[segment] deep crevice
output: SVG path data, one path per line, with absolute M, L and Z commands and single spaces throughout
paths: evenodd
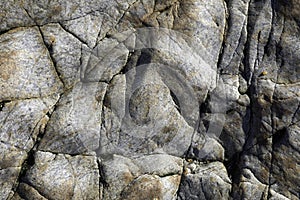
M 170 90 L 170 94 L 175 105 L 175 107 L 179 113 L 180 115 L 181 113 L 181 109 L 180 104 L 178 99 L 172 90 Z
M 105 179 L 105 173 L 103 167 L 103 166 L 99 160 L 100 159 L 97 159 L 97 163 L 99 171 L 99 176 L 100 174 L 99 179 L 99 183 L 103 185 L 104 188 L 108 188 L 109 187 L 109 183 L 107 183 L 107 181 Z
M 12 28 L 5 30 L 0 31 L 0 36 L 16 28 L 21 28 L 19 27 L 16 27 Z
M 18 183 L 22 182 L 23 177 L 25 177 L 26 173 L 35 163 L 35 159 L 34 154 L 35 154 L 35 150 L 33 148 L 27 153 L 27 157 L 25 161 L 23 162 L 19 176 Z
M 0 102 L 0 113 L 2 111 L 5 106 L 5 104 L 9 103 L 12 101 L 10 100 L 4 100 Z
M 223 39 L 221 47 L 219 51 L 219 55 L 217 61 L 217 67 L 220 71 L 221 70 L 221 66 L 223 59 L 224 53 L 225 53 L 227 38 L 228 31 L 230 27 L 229 26 L 230 15 L 228 13 L 227 3 L 225 1 L 224 5 L 226 14 L 225 24 L 223 35 Z
M 129 53 L 129 54 L 126 65 L 124 66 L 120 72 L 121 74 L 125 74 L 129 71 L 132 70 L 136 65 L 137 67 L 137 62 L 139 58 L 141 55 L 141 50 L 136 50 L 136 51 Z
M 40 143 L 44 136 L 51 117 L 53 113 L 54 112 L 58 102 L 59 102 L 61 97 L 57 100 L 57 101 L 53 108 L 49 108 L 49 111 L 44 115 L 47 116 L 48 116 L 48 120 L 42 132 L 40 129 L 35 142 L 35 143 L 32 148 L 31 148 L 27 154 L 27 157 L 23 163 L 22 162 L 21 170 L 18 177 L 16 187 L 12 190 L 16 192 L 17 192 L 20 183 L 23 182 L 27 183 L 27 181 L 23 178 L 25 177 L 27 172 L 35 163 L 35 154 L 37 151 Z
M 39 31 L 43 41 L 44 45 L 48 51 L 50 58 L 53 64 L 54 69 L 57 75 L 57 76 L 62 84 L 63 84 L 63 85 L 65 89 L 65 84 L 61 77 L 61 73 L 58 71 L 57 67 L 56 62 L 53 56 L 53 46 L 52 46 L 53 44 L 52 43 L 48 45 L 47 44 L 45 41 L 45 37 L 43 32 L 40 27 L 39 25 L 38 27 Z
M 275 161 L 274 160 L 275 154 L 274 156 L 275 147 L 278 143 L 282 142 L 281 140 L 286 136 L 285 134 L 287 131 L 287 129 L 283 129 L 276 132 L 276 128 L 275 127 L 276 125 L 274 113 L 276 113 L 274 106 L 274 102 L 273 102 L 270 109 L 271 111 L 271 123 L 272 129 L 271 136 L 272 134 L 271 159 L 269 168 L 268 181 L 268 193 L 267 198 L 269 199 L 272 197 L 271 192 L 272 179 L 273 167 Z M 279 76 L 279 71 L 283 65 L 284 61 L 281 56 L 278 50 L 280 51 L 282 47 L 278 44 L 275 44 L 276 56 L 276 62 L 280 64 L 279 69 L 278 67 L 275 79 L 276 80 L 273 91 L 271 101 L 275 100 L 274 99 L 274 95 L 277 87 L 277 84 Z M 271 1 L 272 9 L 272 24 L 271 33 L 274 33 L 274 29 L 273 27 L 275 23 L 275 6 L 274 0 Z M 270 38 L 274 37 L 270 34 L 269 38 Z M 279 43 L 281 42 L 281 37 L 280 35 L 280 39 Z
M 250 1 L 248 4 L 248 13 L 247 18 L 243 26 L 246 26 L 247 34 L 244 36 L 246 39 L 243 50 L 243 57 L 242 62 L 245 70 L 241 72 L 242 77 L 247 80 L 248 88 L 246 92 L 247 96 L 250 97 L 250 103 L 246 111 L 246 115 L 243 120 L 243 130 L 245 133 L 245 139 L 244 143 L 240 152 L 236 152 L 230 159 L 224 162 L 227 172 L 230 177 L 232 181 L 232 187 L 230 193 L 230 197 L 234 199 L 239 197 L 240 198 L 244 195 L 241 193 L 239 185 L 241 181 L 242 172 L 243 168 L 243 157 L 249 149 L 248 148 L 252 142 L 253 138 L 253 132 L 250 127 L 254 122 L 254 106 L 256 90 L 255 88 L 256 82 L 255 78 L 251 69 L 249 61 L 250 59 L 250 48 L 251 35 L 253 31 L 253 27 L 250 26 L 252 22 L 250 18 Z
M 182 174 L 180 176 L 180 181 L 178 185 L 178 188 L 176 192 L 176 196 L 177 198 L 176 199 L 178 200 L 179 199 L 181 190 L 180 189 L 183 183 L 185 177 L 183 176 L 185 176 L 184 173 L 185 168 L 183 163 L 182 170 Z

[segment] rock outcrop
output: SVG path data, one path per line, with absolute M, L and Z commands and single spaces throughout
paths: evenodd
M 6 0 L 0 3 L 0 199 L 53 199 L 57 200 L 76 199 L 110 200 L 123 199 L 175 200 L 212 199 L 289 199 L 296 200 L 300 198 L 300 0 L 264 0 L 259 1 L 243 0 L 119 0 L 63 1 Z

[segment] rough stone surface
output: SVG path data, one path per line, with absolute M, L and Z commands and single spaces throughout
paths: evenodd
M 201 164 L 195 163 L 192 161 L 185 165 L 185 170 L 182 179 L 180 187 L 178 193 L 178 199 L 221 199 L 229 199 L 229 195 L 231 188 L 231 182 L 227 174 L 225 166 L 221 163 L 217 162 L 206 164 Z
M 101 163 L 103 176 L 105 179 L 105 185 L 108 186 L 103 188 L 103 199 L 117 199 L 121 197 L 121 199 L 151 199 L 155 198 L 164 199 L 176 199 L 176 196 L 180 181 L 183 168 L 183 162 L 181 158 L 176 157 L 165 154 L 155 154 L 151 155 L 148 155 L 131 159 L 121 156 L 114 155 L 110 157 L 106 157 Z
M 299 200 L 300 193 L 300 0 L 264 0 L 259 1 L 243 0 L 91 0 L 57 1 L 39 0 L 2 0 L 0 6 L 0 199 L 18 200 L 29 199 L 79 200 L 83 199 L 102 200 L 134 200 L 147 199 L 151 200 L 234 199 L 284 199 Z
M 85 83 L 79 82 L 73 87 L 72 91 L 64 94 L 56 105 L 56 107 L 46 128 L 44 137 L 39 146 L 40 150 L 52 152 L 71 154 L 80 154 L 89 153 L 99 147 L 99 139 L 100 135 L 102 102 L 106 85 L 105 83 Z
M 12 194 L 11 190 L 15 188 L 18 181 L 19 175 L 27 167 L 25 167 L 29 154 L 36 145 L 37 142 L 40 138 L 40 134 L 44 132 L 49 119 L 47 114 L 51 113 L 52 107 L 57 103 L 57 98 L 48 98 L 34 99 L 22 100 L 7 102 L 3 105 L 2 111 L 0 113 L 0 132 L 1 140 L 0 147 L 1 149 L 0 154 L 1 158 L 0 165 L 1 180 L 0 183 L 1 187 L 0 199 L 7 199 Z
M 92 156 L 73 156 L 58 154 L 54 154 L 47 152 L 38 152 L 34 155 L 35 159 L 35 163 L 26 173 L 22 180 L 26 185 L 19 187 L 18 190 L 19 195 L 26 196 L 22 198 L 30 198 L 31 194 L 36 195 L 40 195 L 47 199 L 95 199 L 99 198 L 99 176 L 100 178 L 97 161 L 97 158 Z
M 0 75 L 0 86 L 1 90 L 0 95 L 0 100 L 23 99 L 48 96 L 57 93 L 62 89 L 62 85 L 58 77 L 48 51 L 43 41 L 42 36 L 37 27 L 32 28 L 17 28 L 2 35 L 0 41 L 1 70 Z

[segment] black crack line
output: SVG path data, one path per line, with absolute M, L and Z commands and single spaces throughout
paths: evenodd
M 65 84 L 60 75 L 60 72 L 58 71 L 56 63 L 54 58 L 51 52 L 51 50 L 52 46 L 49 47 L 46 43 L 45 41 L 45 37 L 40 27 L 41 26 L 37 26 L 39 30 L 45 49 L 46 48 L 48 52 L 49 58 L 50 58 L 52 63 L 57 76 L 62 84 L 63 84 L 64 89 L 65 88 Z
M 103 41 L 105 38 L 109 38 L 110 36 L 109 32 L 111 32 L 111 31 L 116 29 L 116 28 L 121 22 L 124 18 L 127 13 L 138 0 L 135 0 L 133 3 L 129 4 L 127 9 L 125 10 L 124 11 L 119 19 L 118 18 L 114 26 L 111 28 L 106 32 L 104 37 L 99 39 L 98 39 L 100 36 L 101 32 L 101 28 L 100 27 L 100 32 L 99 30 L 96 43 L 93 48 L 94 49 L 99 43 L 99 42 Z M 108 16 L 113 19 L 114 18 L 107 13 L 104 13 Z M 103 20 L 101 23 L 103 24 Z
M 183 176 L 184 176 L 185 167 L 184 162 L 183 160 L 182 165 L 183 163 L 181 173 L 178 175 L 180 175 L 180 179 L 176 193 L 176 194 L 177 200 L 180 195 L 180 188 L 182 185 L 184 180 Z
M 75 38 L 80 42 L 84 44 L 89 47 L 90 46 L 86 43 L 88 42 L 86 42 L 70 30 L 67 28 L 65 28 L 67 27 L 60 22 L 57 22 L 57 24 L 59 24 L 62 29 L 66 32 L 71 35 Z
M 275 102 L 274 103 L 274 98 L 275 92 L 277 88 L 277 84 L 279 77 L 278 73 L 283 64 L 283 61 L 281 57 L 280 62 L 281 60 L 280 66 L 277 70 L 276 76 L 276 80 L 273 91 L 271 101 L 272 105 L 271 106 L 271 123 L 272 129 L 271 136 L 272 134 L 271 153 L 271 159 L 269 168 L 268 181 L 268 193 L 267 198 L 269 199 L 272 197 L 271 192 L 271 185 L 274 183 L 271 183 L 272 179 L 273 167 L 275 161 L 274 160 L 275 154 L 274 156 L 275 144 L 274 137 L 276 129 L 275 126 L 276 125 L 275 121 L 274 117 L 275 119 L 274 113 L 276 113 L 274 106 Z M 275 24 L 275 7 L 274 9 L 272 5 L 272 27 L 271 32 L 275 33 L 274 32 L 273 24 Z M 272 4 L 273 6 L 273 2 L 272 0 Z M 280 38 L 281 40 L 281 37 Z M 280 44 L 280 41 L 279 42 Z
M 46 125 L 45 124 L 44 132 L 41 132 L 39 129 L 39 134 L 37 135 L 35 143 L 32 147 L 27 153 L 27 157 L 24 161 L 21 166 L 21 169 L 18 177 L 17 182 L 18 183 L 15 189 L 16 191 L 23 178 L 26 174 L 26 173 L 30 168 L 30 167 L 34 165 L 34 156 L 37 150 L 42 139 L 45 134 L 47 126 L 50 120 L 51 116 L 55 109 L 56 104 L 58 103 L 60 99 L 59 98 L 54 106 L 53 112 L 49 113 L 52 109 L 53 108 L 49 108 L 48 112 L 46 113 L 45 114 L 37 124 L 46 116 L 49 116 L 49 118 Z M 34 188 L 35 189 L 32 185 L 26 182 L 28 184 Z M 43 194 L 42 196 L 44 196 Z
M 35 26 L 37 26 L 42 39 L 44 45 L 47 50 L 52 63 L 54 67 L 54 69 L 56 72 L 57 76 L 63 85 L 65 89 L 65 86 L 63 81 L 60 76 L 60 74 L 57 69 L 56 62 L 55 64 L 55 59 L 53 58 L 49 48 L 45 41 L 45 38 L 43 33 L 39 25 L 36 21 L 29 13 L 27 9 L 23 7 L 23 8 L 29 17 L 35 24 Z
M 300 121 L 295 121 L 297 116 L 297 114 L 300 110 L 300 103 L 299 103 L 297 108 L 292 117 L 291 124 L 289 126 L 296 124 L 298 122 Z

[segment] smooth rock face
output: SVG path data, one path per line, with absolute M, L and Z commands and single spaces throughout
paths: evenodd
M 300 0 L 287 1 L 213 0 L 133 0 L 51 1 L 15 0 L 17 1 L 0 1 L 0 199 L 79 200 L 83 199 L 100 200 L 142 200 L 254 199 L 300 199 Z

